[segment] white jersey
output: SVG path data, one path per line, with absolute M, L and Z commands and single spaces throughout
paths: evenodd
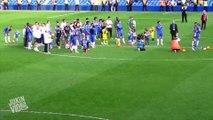
M 39 26 L 34 26 L 33 29 L 33 37 L 38 39 L 41 38 L 41 30 Z
M 52 41 L 50 32 L 47 32 L 47 30 L 44 34 L 44 43 L 47 44 L 51 43 Z
M 107 19 L 106 22 L 106 28 L 112 28 L 112 23 L 113 25 L 112 20 L 108 19 Z
M 26 34 L 26 29 L 25 27 L 22 31 L 23 37 L 24 39 Z
M 62 31 L 63 30 L 64 30 L 65 25 L 66 27 L 66 22 L 62 22 L 60 26 Z

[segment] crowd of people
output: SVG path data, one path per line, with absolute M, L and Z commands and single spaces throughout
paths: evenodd
M 190 6 L 194 6 L 193 10 L 196 11 L 198 11 L 198 6 L 203 6 L 203 9 L 207 11 L 208 11 L 208 0 L 159 0 L 159 3 L 160 11 L 164 11 L 165 8 L 165 11 L 174 11 L 175 6 L 179 5 Z M 93 11 L 93 10 L 97 11 L 99 7 L 97 6 L 101 6 L 101 11 L 105 11 L 106 9 L 106 7 L 108 7 L 108 11 L 118 11 L 118 8 L 120 0 L 87 0 L 87 1 L 90 5 L 90 10 Z M 142 3 L 141 10 L 143 11 L 147 11 L 148 1 L 149 0 L 125 0 L 126 4 L 126 10 L 128 11 L 132 11 L 133 6 L 134 2 L 140 2 Z M 59 0 L 51 0 L 52 10 L 57 10 L 57 5 L 59 5 Z M 71 0 L 74 1 L 75 9 L 75 11 L 79 11 L 81 3 L 80 0 Z M 2 0 L 2 5 L 4 10 L 8 10 L 9 8 L 9 4 L 8 6 L 9 0 Z M 46 1 L 44 0 L 36 0 L 37 10 L 41 10 L 41 5 Z M 70 0 L 63 0 L 64 6 L 64 10 L 69 10 Z M 17 0 L 17 9 L 21 11 L 23 0 Z M 30 10 L 32 9 L 32 4 L 33 6 L 32 0 L 26 0 L 27 2 L 27 9 Z M 211 0 L 212 4 L 212 11 L 213 9 L 213 0 Z
M 153 42 L 155 39 L 155 30 L 157 34 L 156 42 L 157 46 L 164 46 L 163 35 L 163 26 L 160 21 L 157 21 L 157 25 L 155 27 L 145 28 L 144 32 L 138 34 L 136 21 L 131 15 L 127 21 L 128 29 L 128 37 L 124 36 L 123 27 L 123 23 L 117 16 L 114 22 L 109 15 L 106 20 L 101 18 L 99 20 L 98 17 L 94 17 L 93 20 L 89 20 L 89 18 L 86 18 L 84 23 L 79 19 L 74 20 L 73 22 L 69 22 L 65 19 L 62 20 L 62 22 L 56 21 L 54 29 L 51 27 L 51 23 L 49 20 L 45 23 L 34 22 L 34 24 L 28 23 L 24 26 L 23 31 L 24 47 L 30 50 L 32 49 L 37 52 L 39 51 L 39 46 L 44 45 L 44 52 L 49 54 L 49 49 L 53 49 L 54 40 L 58 49 L 61 49 L 62 41 L 64 41 L 64 45 L 65 49 L 70 49 L 71 52 L 78 53 L 78 49 L 83 49 L 83 53 L 87 53 L 89 48 L 96 48 L 96 41 L 100 40 L 101 45 L 105 46 L 109 44 L 109 40 L 115 40 L 118 47 L 122 44 L 126 44 L 127 43 L 132 46 L 136 45 L 139 51 L 144 51 L 146 46 L 150 45 L 150 38 Z M 200 36 L 201 30 L 206 30 L 206 23 L 208 18 L 206 10 L 204 10 L 201 16 L 201 25 L 197 22 L 194 23 L 193 32 L 192 46 L 192 50 L 195 50 L 199 43 Z M 171 40 L 175 40 L 179 41 L 178 30 L 178 26 L 173 19 L 170 27 Z M 4 37 L 5 43 L 13 43 L 10 39 L 10 31 L 12 31 L 13 25 L 8 27 L 4 28 Z M 14 39 L 17 43 L 20 36 L 18 29 L 14 33 Z M 114 36 L 113 34 L 112 30 L 114 32 Z M 124 20 L 124 24 L 126 23 Z M 128 40 L 124 39 L 127 38 Z

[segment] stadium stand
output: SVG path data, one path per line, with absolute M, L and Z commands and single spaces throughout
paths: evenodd
M 147 0 L 148 11 L 159 11 L 159 4 L 160 4 L 159 0 Z M 53 3 L 52 1 L 54 0 L 41 0 L 42 6 L 42 10 L 52 10 Z M 80 0 L 80 10 L 90 10 L 90 4 L 89 0 Z M 135 0 L 133 4 L 133 11 L 141 11 L 142 9 L 142 1 L 140 0 Z M 118 11 L 126 11 L 126 0 L 119 0 Z M 17 9 L 17 0 L 8 0 L 9 8 L 12 9 Z M 64 10 L 64 0 L 57 0 L 57 10 Z M 74 10 L 75 2 L 75 0 L 69 0 L 69 10 Z M 27 0 L 22 0 L 22 10 L 26 10 L 27 8 Z M 188 5 L 188 11 L 192 11 L 193 9 L 193 4 L 191 0 L 189 0 Z M 32 10 L 36 10 L 36 6 L 37 6 L 36 0 L 32 0 Z M 211 0 L 208 0 L 208 10 L 211 11 L 212 9 L 212 4 Z M 180 5 L 174 8 L 175 11 L 180 11 L 181 7 Z M 203 10 L 203 6 L 198 6 L 198 11 L 202 11 Z M 3 0 L 0 0 L 1 4 L 0 9 L 4 8 L 3 7 Z M 101 1 L 99 5 L 99 10 L 101 10 Z M 180 0 L 175 1 L 178 2 L 180 2 Z M 106 6 L 106 9 L 108 9 L 108 6 Z

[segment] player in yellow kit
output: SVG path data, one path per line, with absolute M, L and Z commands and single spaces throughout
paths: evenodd
M 107 36 L 108 32 L 105 25 L 104 27 L 103 25 L 102 32 L 102 41 L 103 39 L 102 45 L 108 45 L 108 40 Z

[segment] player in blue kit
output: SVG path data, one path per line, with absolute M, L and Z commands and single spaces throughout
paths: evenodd
M 125 41 L 123 33 L 123 27 L 121 23 L 121 21 L 120 19 L 117 25 L 117 31 L 118 37 L 117 44 L 120 44 L 120 40 L 121 38 L 124 45 L 125 43 Z
M 32 30 L 32 26 L 29 24 L 26 28 L 27 39 L 28 45 L 27 49 L 30 49 L 28 50 L 32 49 L 32 41 L 33 37 Z
M 86 23 L 84 27 L 84 31 L 86 38 L 87 44 L 88 49 L 89 48 L 90 40 L 90 25 L 89 21 L 86 21 Z
M 11 42 L 10 39 L 10 31 L 12 31 L 12 26 L 10 26 L 5 28 L 4 27 L 4 31 L 3 29 L 5 43 L 10 43 Z
M 91 24 L 90 33 L 91 47 L 94 48 L 95 48 L 96 34 L 96 28 L 94 24 L 92 22 Z
M 164 45 L 163 42 L 164 44 L 163 39 L 163 27 L 161 23 L 159 22 L 161 21 L 158 21 L 156 26 L 157 36 L 157 46 L 159 46 L 161 42 L 162 47 Z
M 77 49 L 79 48 L 77 48 L 78 46 L 78 40 L 77 42 L 78 35 L 78 31 L 74 26 L 74 30 L 73 28 L 71 35 L 70 40 L 71 47 L 70 48 L 71 52 L 78 53 L 79 53 Z
M 18 42 L 18 38 L 20 37 L 20 33 L 19 33 L 18 29 L 17 29 L 14 34 L 14 38 L 16 41 L 17 44 Z
M 56 41 L 56 42 L 58 49 L 61 49 L 60 40 L 62 36 L 62 31 L 59 25 L 56 25 L 55 31 Z
M 145 45 L 150 45 L 149 41 L 150 37 L 150 33 L 148 28 L 145 28 L 144 34 L 145 36 Z
M 199 45 L 200 35 L 201 29 L 199 25 L 199 23 L 195 22 L 193 28 L 194 36 L 193 34 L 192 46 L 192 50 L 195 51 L 195 48 Z
M 144 39 L 144 35 L 142 34 L 138 34 L 137 37 L 137 50 L 140 51 L 145 51 Z

